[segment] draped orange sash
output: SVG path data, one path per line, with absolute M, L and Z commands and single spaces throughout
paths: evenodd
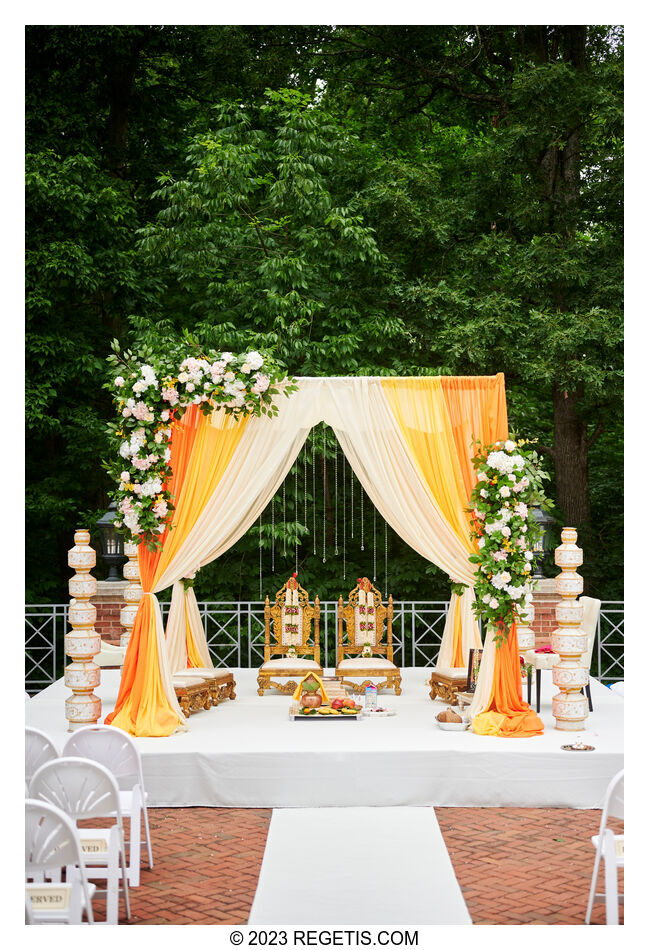
M 504 737 L 528 737 L 543 734 L 543 723 L 539 717 L 522 698 L 522 685 L 519 648 L 515 622 L 510 629 L 507 641 L 496 647 L 494 672 L 489 702 L 485 711 L 474 717 L 472 726 L 474 733 L 486 735 L 496 735 Z

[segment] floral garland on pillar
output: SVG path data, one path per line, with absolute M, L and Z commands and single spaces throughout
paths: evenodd
M 512 622 L 524 619 L 531 604 L 536 582 L 531 579 L 534 545 L 542 538 L 542 531 L 532 513 L 533 506 L 548 510 L 553 504 L 545 495 L 542 484 L 549 476 L 540 468 L 538 456 L 529 440 L 509 440 L 488 445 L 477 444 L 477 453 L 473 461 L 477 474 L 477 481 L 471 495 L 472 537 L 477 543 L 478 552 L 468 559 L 476 565 L 474 611 L 496 629 L 495 640 L 498 647 L 507 640 Z
M 284 381 L 283 391 L 287 396 L 298 388 L 286 376 L 280 364 L 267 355 L 254 351 L 238 354 L 201 349 L 195 341 L 189 339 L 177 344 L 169 344 L 155 352 L 149 346 L 136 353 L 128 351 L 121 354 L 116 341 L 108 361 L 116 372 L 108 385 L 120 420 L 108 426 L 114 451 L 113 460 L 104 465 L 118 486 L 111 496 L 117 505 L 118 516 L 113 525 L 129 540 L 137 544 L 145 543 L 150 550 L 160 549 L 160 537 L 171 523 L 174 505 L 168 486 L 172 473 L 170 465 L 172 432 L 187 408 L 196 404 L 206 416 L 218 407 L 235 416 L 277 414 L 274 398 L 280 393 L 277 383 Z M 192 346 L 197 355 L 185 355 Z

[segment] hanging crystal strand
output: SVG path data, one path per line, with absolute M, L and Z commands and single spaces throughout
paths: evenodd
M 327 486 L 326 463 L 326 441 L 325 426 L 323 422 L 322 435 L 323 459 L 323 542 L 323 563 L 326 563 L 326 492 Z
M 384 552 L 385 556 L 384 569 L 385 573 L 384 588 L 386 596 L 387 598 L 388 588 L 388 527 L 387 522 L 384 518 Z
M 305 439 L 304 452 L 304 522 L 305 528 L 308 528 L 307 505 L 307 494 L 308 478 L 307 465 L 308 447 L 308 443 Z
M 342 457 L 343 471 L 343 580 L 346 580 L 346 458 L 343 451 Z
M 354 539 L 354 474 L 353 470 L 350 465 L 351 501 L 351 538 Z
M 296 460 L 295 467 L 294 485 L 295 497 L 295 567 L 295 571 L 297 574 L 298 566 L 298 532 L 297 528 L 298 520 L 298 467 L 298 460 Z
M 334 533 L 335 537 L 335 554 L 337 557 L 339 553 L 338 546 L 338 444 L 336 441 L 335 450 L 335 529 Z
M 274 576 L 275 570 L 275 497 L 273 496 L 271 504 L 271 527 L 272 531 L 271 538 L 271 571 Z
M 360 495 L 360 501 L 361 523 L 361 551 L 364 551 L 364 492 L 362 486 L 363 485 L 359 485 Z
M 373 509 L 373 581 L 375 584 L 377 579 L 376 572 L 376 506 Z
M 315 445 L 316 437 L 315 432 L 312 432 L 312 494 L 313 516 L 313 553 L 315 556 L 317 552 L 316 547 L 316 483 L 315 460 Z
M 261 601 L 263 598 L 263 591 L 262 568 L 262 516 L 260 513 L 259 522 L 259 597 Z
M 283 556 L 285 559 L 287 555 L 286 544 L 286 479 L 284 479 L 282 486 L 283 519 Z

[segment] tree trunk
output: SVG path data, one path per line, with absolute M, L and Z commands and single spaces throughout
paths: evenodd
M 106 128 L 107 146 L 107 156 L 110 169 L 116 177 L 126 177 L 126 151 L 131 102 L 140 53 L 144 45 L 144 39 L 139 33 L 126 49 L 113 48 L 106 71 L 109 111 Z
M 588 447 L 587 424 L 577 411 L 578 392 L 566 392 L 555 387 L 553 395 L 554 409 L 554 439 L 552 452 L 554 461 L 557 498 L 557 503 L 564 517 L 565 525 L 577 528 L 590 520 L 590 507 L 588 465 Z

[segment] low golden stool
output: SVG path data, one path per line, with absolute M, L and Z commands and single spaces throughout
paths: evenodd
M 433 670 L 429 682 L 431 688 L 429 693 L 431 700 L 437 700 L 456 705 L 458 692 L 464 692 L 468 684 L 468 672 L 466 668 Z

